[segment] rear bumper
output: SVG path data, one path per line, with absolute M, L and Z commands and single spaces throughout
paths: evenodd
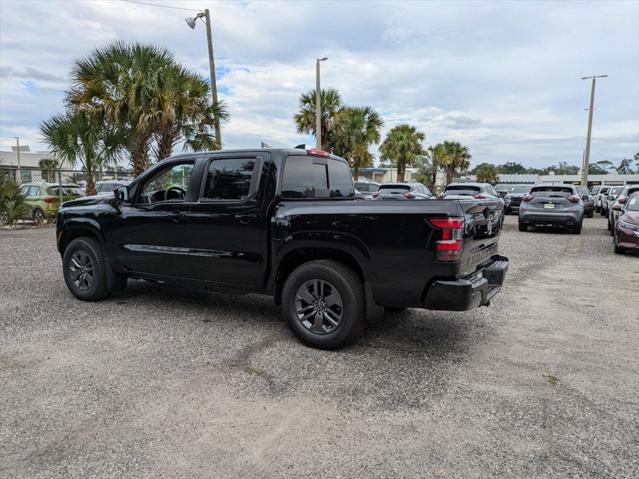
M 465 311 L 489 304 L 491 298 L 499 292 L 504 281 L 509 264 L 508 258 L 496 255 L 492 257 L 493 261 L 483 268 L 464 278 L 453 280 L 437 280 L 432 283 L 425 296 L 424 305 L 425 309 L 456 311 Z
M 553 213 L 537 211 L 520 210 L 519 215 L 519 221 L 522 223 L 532 225 L 542 225 L 546 224 L 555 225 L 562 225 L 571 226 L 575 225 L 581 221 L 583 215 L 583 211 L 575 212 L 551 212 Z

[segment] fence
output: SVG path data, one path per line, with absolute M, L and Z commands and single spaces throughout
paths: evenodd
M 0 174 L 8 174 L 9 178 L 20 183 L 37 182 L 62 183 L 73 183 L 82 186 L 86 186 L 86 174 L 83 170 L 65 169 L 45 169 L 38 167 L 19 167 L 11 165 L 0 165 Z M 132 171 L 119 167 L 113 169 L 109 168 L 99 172 L 94 177 L 94 181 L 125 179 L 132 179 L 133 175 Z

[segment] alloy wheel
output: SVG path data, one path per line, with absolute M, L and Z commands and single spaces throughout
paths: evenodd
M 94 269 L 94 265 L 93 261 L 88 253 L 82 250 L 75 251 L 70 260 L 69 267 L 71 275 L 71 281 L 76 287 L 82 291 L 86 291 L 93 285 L 95 272 Z
M 342 298 L 338 291 L 332 284 L 327 281 L 319 279 L 304 282 L 297 290 L 295 300 L 295 312 L 298 320 L 306 329 L 315 334 L 324 335 L 332 332 L 339 327 L 343 317 L 343 305 Z

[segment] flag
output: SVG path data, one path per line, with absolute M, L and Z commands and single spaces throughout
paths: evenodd
M 261 141 L 261 148 L 271 149 L 272 147 L 272 146 L 268 144 L 263 141 Z

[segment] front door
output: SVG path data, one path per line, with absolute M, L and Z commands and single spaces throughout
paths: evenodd
M 183 277 L 190 277 L 188 260 L 189 248 L 186 229 L 188 214 L 196 194 L 192 183 L 193 160 L 171 161 L 142 183 L 136 190 L 131 202 L 121 206 L 121 213 L 115 220 L 111 230 L 115 246 L 115 255 L 118 263 L 133 272 Z

